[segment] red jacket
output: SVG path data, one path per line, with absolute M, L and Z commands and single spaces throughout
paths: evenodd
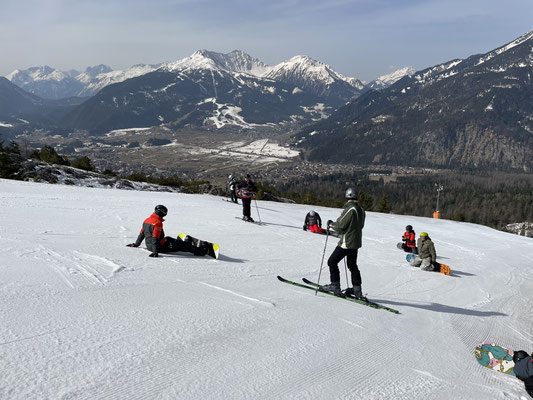
M 146 240 L 146 246 L 150 251 L 155 252 L 160 252 L 161 249 L 165 242 L 165 237 L 163 229 L 163 223 L 164 219 L 154 213 L 144 221 L 141 230 L 137 239 L 135 243 L 138 247 L 145 238 Z
M 416 235 L 414 231 L 409 232 L 407 231 L 403 234 L 402 239 L 405 242 L 407 247 L 416 247 Z

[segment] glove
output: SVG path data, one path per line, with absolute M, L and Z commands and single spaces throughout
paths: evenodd
M 158 253 L 156 252 L 154 252 L 150 254 L 149 257 L 158 257 Z
M 307 226 L 305 224 L 303 227 L 304 232 L 305 231 L 307 230 Z
M 130 244 L 125 245 L 128 247 L 139 247 L 134 243 L 130 243 Z
M 329 228 L 333 223 L 333 221 L 332 220 L 328 220 L 327 223 L 327 227 Z

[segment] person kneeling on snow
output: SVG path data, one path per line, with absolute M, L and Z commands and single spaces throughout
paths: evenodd
M 516 373 L 517 378 L 523 381 L 525 385 L 525 389 L 530 396 L 533 397 L 533 355 L 529 356 L 525 351 L 521 350 L 514 353 L 513 360 L 515 364 L 512 370 Z
M 416 267 L 420 267 L 421 270 L 428 271 L 440 271 L 440 265 L 436 261 L 437 256 L 435 249 L 434 244 L 429 236 L 427 232 L 422 232 L 417 242 L 418 252 L 418 256 L 410 261 L 410 265 Z
M 321 218 L 319 214 L 312 210 L 306 215 L 303 228 L 305 231 L 309 229 L 312 233 L 320 233 L 325 234 L 326 230 L 321 227 L 322 223 Z
M 163 218 L 168 214 L 168 209 L 163 205 L 157 205 L 154 212 L 151 216 L 144 220 L 141 230 L 135 243 L 131 243 L 126 246 L 131 247 L 138 247 L 146 238 L 146 248 L 152 252 L 148 257 L 158 257 L 160 253 L 183 252 L 189 252 L 195 255 L 203 256 L 207 254 L 207 248 L 193 246 L 190 242 L 181 241 L 181 238 L 165 237 L 163 229 Z

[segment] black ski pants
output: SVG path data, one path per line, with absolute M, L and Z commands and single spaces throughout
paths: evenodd
M 360 286 L 362 282 L 360 272 L 358 268 L 357 261 L 358 249 L 344 249 L 338 245 L 331 255 L 328 260 L 328 264 L 330 271 L 330 276 L 331 282 L 340 282 L 340 274 L 338 264 L 342 259 L 346 257 L 348 267 L 351 273 L 351 280 L 353 286 Z
M 243 215 L 247 217 L 251 217 L 251 203 L 252 199 L 250 198 L 242 198 L 243 210 Z
M 165 238 L 165 242 L 160 252 L 162 253 L 183 252 L 187 252 L 192 253 L 195 255 L 202 256 L 206 254 L 205 250 L 199 247 L 194 246 L 189 242 L 185 242 L 179 238 L 175 238 L 167 236 Z
M 237 204 L 238 204 L 237 195 L 235 190 L 230 190 L 230 195 L 231 201 Z

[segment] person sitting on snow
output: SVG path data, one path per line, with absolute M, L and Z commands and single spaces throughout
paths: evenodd
M 529 356 L 527 352 L 521 350 L 514 353 L 513 360 L 515 364 L 512 370 L 516 373 L 517 378 L 523 381 L 525 385 L 525 389 L 530 396 L 533 397 L 533 355 Z
M 326 230 L 321 227 L 322 223 L 320 215 L 316 212 L 312 210 L 306 215 L 304 223 L 303 228 L 305 231 L 309 229 L 312 233 L 318 233 L 325 234 Z
M 410 262 L 410 265 L 416 267 L 420 267 L 421 270 L 428 271 L 440 271 L 440 264 L 436 262 L 437 257 L 434 244 L 429 236 L 427 232 L 422 232 L 417 242 L 418 253 L 418 257 L 413 258 Z
M 146 248 L 152 252 L 148 257 L 159 257 L 159 253 L 184 252 L 192 253 L 195 255 L 203 256 L 207 254 L 207 248 L 194 246 L 189 242 L 181 240 L 181 238 L 165 237 L 163 229 L 163 218 L 168 214 L 168 209 L 163 205 L 157 205 L 154 212 L 151 216 L 144 220 L 141 230 L 135 243 L 131 243 L 126 246 L 131 247 L 139 247 L 146 238 Z
M 405 229 L 407 231 L 403 234 L 402 239 L 402 249 L 406 252 L 417 254 L 418 254 L 418 250 L 416 246 L 416 234 L 411 225 L 407 225 Z

